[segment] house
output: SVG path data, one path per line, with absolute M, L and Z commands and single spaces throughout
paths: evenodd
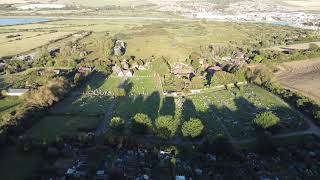
M 30 91 L 30 89 L 8 89 L 7 95 L 10 96 L 21 96 L 26 93 Z
M 123 69 L 118 66 L 113 66 L 112 69 L 113 73 L 118 76 L 120 77 L 124 77 L 124 76 L 128 77 L 132 77 L 134 74 L 134 72 L 132 70 L 128 69 Z
M 113 50 L 113 54 L 116 56 L 121 56 L 125 54 L 127 45 L 124 41 L 118 40 L 116 40 L 114 46 Z
M 0 71 L 3 71 L 5 69 L 6 65 L 6 63 L 0 63 Z
M 91 67 L 84 67 L 82 66 L 78 68 L 78 72 L 81 73 L 92 72 L 93 70 L 93 68 Z
M 122 70 L 119 66 L 116 65 L 112 67 L 112 70 L 114 74 L 120 77 L 123 77 L 124 75 L 123 71 Z
M 132 77 L 133 75 L 133 71 L 131 70 L 125 70 L 123 71 L 124 75 L 124 76 L 128 77 Z
M 206 72 L 210 73 L 208 74 L 213 74 L 218 71 L 222 71 L 222 68 L 219 66 L 209 66 L 206 70 Z
M 177 77 L 186 77 L 190 79 L 194 76 L 193 68 L 192 67 L 182 63 L 178 63 L 174 65 L 171 69 L 171 73 Z

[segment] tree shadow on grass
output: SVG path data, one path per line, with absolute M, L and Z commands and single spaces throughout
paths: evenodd
M 191 99 L 187 99 L 183 102 L 182 109 L 182 113 L 181 117 L 182 123 L 186 121 L 188 121 L 192 118 L 196 118 L 197 116 L 197 112 L 196 108 L 194 104 Z
M 132 91 L 133 87 L 133 83 L 129 80 L 128 79 L 123 82 L 124 83 L 119 84 L 118 88 L 123 88 L 125 92 L 125 95 L 128 96 L 129 96 L 131 91 Z
M 142 95 L 139 95 L 134 97 L 132 96 L 128 96 L 120 98 L 118 106 L 116 108 L 116 115 L 126 119 L 131 119 L 134 115 L 138 113 L 142 113 L 148 115 L 153 121 L 157 118 L 159 114 L 160 102 L 160 93 L 156 91 L 150 95 L 146 97 Z
M 162 106 L 160 110 L 160 115 L 163 116 L 167 115 L 174 116 L 175 114 L 175 112 L 176 110 L 174 97 L 165 97 L 163 100 Z

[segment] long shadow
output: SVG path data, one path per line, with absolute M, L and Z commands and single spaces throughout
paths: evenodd
M 151 95 L 146 98 L 144 102 L 145 104 L 145 106 L 141 111 L 148 115 L 149 115 L 150 118 L 154 120 L 158 117 L 159 113 L 160 103 L 160 93 L 158 92 L 153 92 Z
M 119 88 L 123 88 L 125 91 L 125 95 L 128 96 L 129 96 L 131 91 L 132 91 L 133 87 L 133 83 L 129 80 L 128 79 L 126 80 L 117 87 Z
M 174 116 L 175 114 L 176 109 L 175 104 L 174 98 L 172 97 L 165 97 L 163 100 L 162 106 L 160 110 L 160 115 L 163 116 L 167 115 Z
M 95 73 L 91 75 L 87 81 L 87 83 L 82 83 L 86 85 L 87 85 L 87 84 L 91 86 L 92 89 L 97 89 L 101 87 L 105 82 L 105 81 L 108 76 L 100 72 L 93 72 Z
M 119 99 L 119 103 L 117 109 L 116 115 L 122 117 L 126 119 L 128 119 L 132 118 L 135 114 L 140 113 L 146 114 L 147 115 L 153 120 L 154 120 L 158 117 L 159 113 L 160 103 L 160 93 L 158 92 L 153 92 L 152 94 L 146 97 L 142 95 L 137 96 L 135 97 L 131 96 L 127 96 Z
M 189 121 L 191 117 L 192 118 L 196 118 L 197 116 L 197 112 L 196 108 L 194 104 L 191 99 L 186 99 L 183 104 L 182 107 L 182 123 L 186 121 Z

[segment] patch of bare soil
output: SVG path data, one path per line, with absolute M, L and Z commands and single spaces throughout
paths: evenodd
M 287 88 L 300 92 L 306 96 L 318 101 L 320 101 L 320 58 L 317 59 L 289 62 L 284 63 L 278 66 L 278 70 L 279 70 L 276 74 L 277 78 L 282 85 Z

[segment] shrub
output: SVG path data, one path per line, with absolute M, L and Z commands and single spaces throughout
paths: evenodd
M 253 120 L 256 125 L 264 129 L 267 129 L 275 126 L 279 124 L 280 120 L 278 117 L 271 112 L 269 111 L 270 112 L 265 112 L 258 115 L 257 115 L 255 119 Z
M 202 124 L 201 120 L 197 119 L 191 119 L 190 121 L 184 122 L 184 124 L 182 126 L 182 133 L 184 137 L 188 137 L 195 138 L 200 136 L 201 135 L 204 128 L 203 124 Z
M 112 129 L 122 131 L 124 128 L 125 127 L 125 123 L 124 119 L 123 119 L 119 117 L 113 117 L 110 122 L 110 126 Z
M 256 55 L 253 60 L 255 63 L 261 63 L 263 60 L 263 56 L 259 55 Z
M 156 124 L 156 133 L 160 138 L 167 139 L 174 136 L 176 132 L 177 126 L 175 121 L 172 116 L 162 116 L 156 119 L 156 121 L 155 126 Z
M 143 134 L 148 133 L 151 129 L 152 131 L 152 123 L 150 119 L 147 115 L 140 113 L 139 113 L 135 115 L 133 119 L 132 130 L 137 133 L 141 133 Z
M 320 45 L 319 47 L 318 45 L 314 43 L 310 43 L 309 46 L 309 50 L 312 51 L 316 51 L 320 49 Z

